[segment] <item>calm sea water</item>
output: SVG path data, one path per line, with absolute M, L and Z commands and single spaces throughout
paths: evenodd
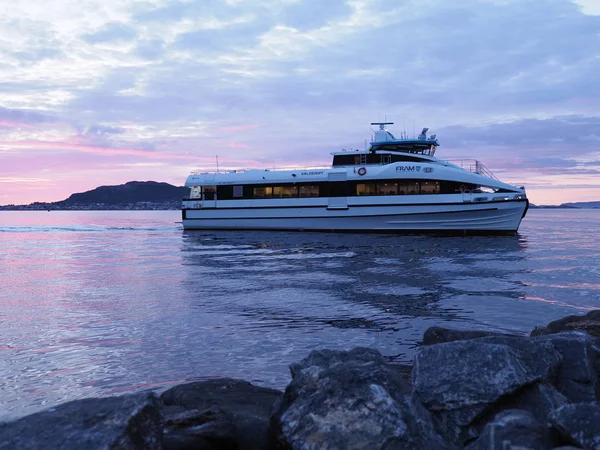
M 183 232 L 177 211 L 145 212 L 0 212 L 0 419 L 17 417 L 68 400 L 154 388 L 159 389 L 188 380 L 227 376 L 242 378 L 261 385 L 282 388 L 289 382 L 288 365 L 317 348 L 348 349 L 357 346 L 372 346 L 394 361 L 410 361 L 424 330 L 431 325 L 523 332 L 568 314 L 582 314 L 600 304 L 600 210 L 530 210 L 517 236 L 453 237 L 264 232 Z

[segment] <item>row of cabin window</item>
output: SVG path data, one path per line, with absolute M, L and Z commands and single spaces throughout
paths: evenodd
M 410 156 L 405 154 L 401 155 L 391 154 L 382 154 L 368 153 L 354 154 L 348 151 L 348 154 L 340 155 L 334 155 L 332 166 L 342 166 L 382 164 L 388 164 L 396 162 L 429 162 L 428 160 L 417 156 Z
M 251 185 L 217 186 L 216 191 L 218 200 L 243 199 L 288 198 L 294 198 L 360 196 L 407 195 L 452 194 L 474 189 L 474 185 L 449 181 L 417 180 L 388 180 L 383 182 L 371 183 L 347 182 L 333 182 L 309 184 L 263 185 Z M 204 187 L 204 200 L 214 200 L 215 187 Z

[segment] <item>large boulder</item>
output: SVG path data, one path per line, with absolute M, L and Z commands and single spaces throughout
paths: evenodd
M 552 381 L 561 361 L 561 356 L 550 342 L 521 337 L 493 336 L 476 339 L 444 343 L 421 348 L 414 358 L 413 379 L 415 393 L 426 408 L 433 413 L 439 430 L 445 434 L 446 439 L 462 444 L 476 436 L 477 422 L 486 418 L 491 412 L 498 413 L 503 408 L 520 408 L 519 402 L 515 401 L 502 405 L 505 399 L 517 399 L 532 386 L 541 383 L 545 385 Z M 553 388 L 543 389 L 536 387 L 530 395 L 547 403 L 546 411 L 563 403 L 554 399 L 554 392 Z
M 0 423 L 0 449 L 38 450 L 40 449 L 85 450 L 132 450 L 136 449 L 153 450 L 162 449 L 162 422 L 156 396 L 148 392 L 117 397 L 95 398 L 72 401 L 22 418 L 11 422 Z
M 583 448 L 596 450 L 600 448 L 600 403 L 587 403 L 571 404 L 563 406 L 552 412 L 549 418 L 552 425 L 569 444 L 574 444 Z
M 516 391 L 525 385 L 551 378 L 557 370 L 561 357 L 550 342 L 534 342 L 530 339 L 514 338 L 504 338 L 496 340 L 489 338 L 482 338 L 473 340 L 451 342 L 421 348 L 416 355 L 413 370 L 413 380 L 416 392 L 423 403 L 429 409 L 435 411 L 472 407 L 474 411 L 484 408 L 501 397 Z
M 467 450 L 512 449 L 544 450 L 551 447 L 552 443 L 552 439 L 548 429 L 539 422 L 529 413 L 525 411 L 516 409 L 504 411 L 495 416 L 491 422 L 487 423 L 478 439 L 466 447 Z
M 492 336 L 511 336 L 507 334 L 482 330 L 466 330 L 454 329 L 435 326 L 429 328 L 424 332 L 422 345 L 432 345 L 447 342 L 452 342 L 460 340 L 467 340 Z
M 595 338 L 600 338 L 600 310 L 593 310 L 584 315 L 576 315 L 568 316 L 552 322 L 545 326 L 538 326 L 532 331 L 531 336 L 537 336 L 572 331 L 581 331 L 586 333 Z
M 587 334 L 590 338 L 590 345 L 585 344 L 589 351 L 589 357 L 585 360 L 590 360 L 594 371 L 596 380 L 584 383 L 585 384 L 576 395 L 573 383 L 569 388 L 574 397 L 572 398 L 578 398 L 580 402 L 590 401 L 589 388 L 589 383 L 595 383 L 595 399 L 600 401 L 600 310 L 593 310 L 584 315 L 578 316 L 568 316 L 550 323 L 546 326 L 541 326 L 537 327 L 531 332 L 531 336 L 544 336 L 553 335 L 577 331 Z
M 598 376 L 595 366 L 597 358 L 592 339 L 587 333 L 579 332 L 566 332 L 541 336 L 535 339 L 550 342 L 561 355 L 562 359 L 554 384 L 559 391 L 565 396 L 570 403 L 591 402 L 597 400 L 597 394 L 600 389 L 598 385 Z
M 270 412 L 276 400 L 282 395 L 282 391 L 255 386 L 246 381 L 231 379 L 215 379 L 178 385 L 164 392 L 160 397 L 165 423 L 164 441 L 166 449 L 228 449 L 245 450 L 265 448 L 268 444 Z
M 310 450 L 315 449 L 404 449 L 427 448 L 443 449 L 448 447 L 435 432 L 430 415 L 426 409 L 412 398 L 410 386 L 393 366 L 387 363 L 380 353 L 371 349 L 357 348 L 348 352 L 324 350 L 314 351 L 305 359 L 291 366 L 292 379 L 272 416 L 274 444 L 277 448 Z

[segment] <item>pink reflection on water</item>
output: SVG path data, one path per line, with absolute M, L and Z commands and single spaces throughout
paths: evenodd
M 520 296 L 517 298 L 523 300 L 546 303 L 555 305 L 565 307 L 571 308 L 584 311 L 589 311 L 599 309 L 598 307 L 583 305 L 575 305 L 563 302 L 557 300 L 553 300 L 540 297 L 528 296 Z

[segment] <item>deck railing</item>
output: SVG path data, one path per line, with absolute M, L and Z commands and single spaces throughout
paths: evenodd
M 237 173 L 243 173 L 250 170 L 271 171 L 279 171 L 300 170 L 305 171 L 324 170 L 331 169 L 333 166 L 310 166 L 308 167 L 276 167 L 263 169 L 255 168 L 231 169 L 210 170 L 200 169 L 195 170 L 190 174 L 195 175 L 218 174 Z M 462 159 L 460 160 L 439 160 L 443 163 L 449 163 L 474 173 L 496 180 L 498 179 L 481 161 L 474 159 Z
M 464 159 L 462 160 L 445 160 L 443 161 L 457 166 L 474 173 L 496 180 L 498 179 L 481 161 L 474 159 Z
M 325 170 L 333 168 L 330 164 L 329 166 L 319 166 L 297 167 L 284 167 L 260 168 L 227 169 L 214 170 L 210 170 L 198 169 L 191 172 L 192 175 L 218 174 L 237 173 L 243 173 L 247 171 L 255 170 L 262 171 L 286 171 L 295 170 L 300 171 L 300 170 L 304 171 Z

